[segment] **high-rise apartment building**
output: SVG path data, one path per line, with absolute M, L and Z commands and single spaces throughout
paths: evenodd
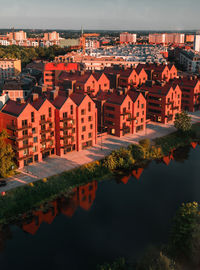
M 130 33 L 126 32 L 122 33 L 120 35 L 120 43 L 136 43 L 137 35 L 135 34 Z
M 200 52 L 200 33 L 199 35 L 195 35 L 194 42 L 194 50 L 198 52 Z

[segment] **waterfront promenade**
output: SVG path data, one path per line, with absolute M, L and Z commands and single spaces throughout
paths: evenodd
M 113 150 L 118 149 L 121 147 L 126 147 L 132 143 L 136 143 L 140 140 L 144 138 L 155 139 L 153 138 L 164 136 L 176 130 L 172 125 L 161 124 L 153 122 L 150 122 L 147 126 L 146 131 L 135 134 L 130 134 L 121 138 L 116 137 L 109 135 L 105 137 L 99 138 L 95 146 L 79 152 L 73 152 L 69 153 L 64 157 L 55 156 L 46 159 L 42 162 L 31 165 L 17 171 L 20 173 L 16 175 L 7 179 L 7 186 L 0 188 L 0 192 L 6 191 L 22 185 L 30 183 L 46 177 L 49 177 L 63 172 L 77 167 L 81 165 L 86 164 L 95 160 L 99 160 L 106 156 Z M 194 113 L 190 113 L 193 123 L 200 122 L 200 111 Z

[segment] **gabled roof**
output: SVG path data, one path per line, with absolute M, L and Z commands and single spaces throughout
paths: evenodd
M 163 72 L 166 67 L 168 67 L 168 65 L 160 64 L 156 65 L 158 64 L 138 64 L 137 69 L 139 70 L 143 68 L 144 68 L 145 72 L 147 70 L 152 70 L 156 72 Z
M 30 98 L 29 101 L 29 103 L 37 110 L 39 110 L 43 104 L 47 99 L 47 98 L 43 96 L 39 96 L 37 100 L 33 101 L 32 102 Z
M 70 98 L 74 101 L 77 106 L 79 106 L 87 95 L 86 95 L 79 93 L 72 93 L 70 96 Z
M 162 96 L 166 96 L 171 88 L 173 88 L 174 89 L 172 85 L 171 84 L 167 84 L 163 86 L 156 85 L 150 86 L 143 86 L 139 89 L 142 90 L 144 90 L 150 92 L 148 93 L 156 94 Z
M 180 88 L 195 88 L 199 80 L 200 79 L 190 79 L 187 77 L 183 77 L 185 78 L 174 79 L 172 82 L 173 86 L 174 84 L 178 84 Z
M 132 101 L 135 102 L 136 101 L 138 97 L 141 93 L 137 91 L 129 91 L 128 94 Z
M 28 104 L 29 103 L 20 103 L 16 101 L 12 100 L 8 100 L 2 110 L 3 113 L 6 113 L 17 117 L 21 114 Z
M 104 71 L 102 71 L 106 74 L 113 74 L 117 75 L 115 74 L 120 74 L 120 76 L 127 77 L 129 77 L 131 74 L 135 69 L 133 68 L 128 68 L 124 69 L 120 68 L 116 69 L 118 68 L 109 67 L 105 67 Z
M 108 98 L 106 102 L 109 103 L 115 104 L 117 105 L 121 105 L 124 101 L 127 96 L 127 94 L 125 95 L 118 95 L 114 93 L 115 94 L 113 94 Z

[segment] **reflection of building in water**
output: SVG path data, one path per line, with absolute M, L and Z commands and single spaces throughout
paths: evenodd
M 139 180 L 144 169 L 145 168 L 137 168 L 137 169 L 132 171 L 132 175 L 138 180 Z
M 94 201 L 96 195 L 97 185 L 97 180 L 82 186 L 80 186 L 74 189 L 73 192 L 69 198 L 64 197 L 55 201 L 51 202 L 47 209 L 38 210 L 33 212 L 30 218 L 26 218 L 25 216 L 25 221 L 23 221 L 22 228 L 24 231 L 33 235 L 36 233 L 42 223 L 43 222 L 47 222 L 45 223 L 51 224 L 56 216 L 61 212 L 63 214 L 69 217 L 72 217 L 76 210 L 78 206 L 79 206 L 85 210 L 89 210 L 91 207 Z
M 125 175 L 127 176 L 123 176 L 120 180 L 120 182 L 125 183 L 123 184 L 127 184 L 131 176 L 132 175 Z
M 33 213 L 33 217 L 31 217 L 31 221 L 26 220 L 26 224 L 25 222 L 22 226 L 22 228 L 24 231 L 34 235 L 36 233 L 40 226 L 42 222 L 47 222 L 45 223 L 51 224 L 58 213 L 57 207 L 57 203 L 58 202 L 55 201 L 51 202 L 50 207 L 46 210 L 34 211 Z
M 4 250 L 5 249 L 5 245 L 7 240 L 12 238 L 12 233 L 11 235 L 10 227 L 7 225 L 1 225 L 0 228 L 0 252 Z
M 170 161 L 174 159 L 173 156 L 173 155 L 171 152 L 168 156 L 164 156 L 163 158 L 163 162 L 168 166 L 170 162 Z
M 196 142 L 191 142 L 191 145 L 193 149 L 195 149 L 198 143 Z
M 79 206 L 85 210 L 89 210 L 91 207 L 95 199 L 97 187 L 97 181 L 92 181 L 94 182 L 88 183 L 89 184 L 83 186 L 79 186 L 77 192 L 78 194 Z

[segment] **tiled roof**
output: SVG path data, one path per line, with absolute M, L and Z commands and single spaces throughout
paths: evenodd
M 63 81 L 64 80 L 76 80 L 78 82 L 87 82 L 87 81 L 92 74 L 89 72 L 85 72 L 82 76 L 81 74 L 77 72 L 75 73 L 71 73 L 63 71 L 59 76 L 59 80 Z
M 8 100 L 4 107 L 3 106 L 2 112 L 7 113 L 14 116 L 18 117 L 23 111 L 28 104 L 29 103 L 18 103 L 17 101 L 9 100 Z
M 139 89 L 147 91 L 150 93 L 159 95 L 163 96 L 167 95 L 167 94 L 171 88 L 173 86 L 169 84 L 167 84 L 164 86 L 155 85 L 151 86 L 143 86 Z
M 129 91 L 128 94 L 133 102 L 135 102 L 137 99 L 140 93 L 141 92 L 135 91 Z
M 37 110 L 41 109 L 40 108 L 43 104 L 47 98 L 43 96 L 39 96 L 37 100 L 33 101 L 32 102 L 29 98 L 29 103 Z
M 107 100 L 108 104 L 109 103 L 120 105 L 122 104 L 127 95 L 122 95 L 112 94 Z
M 83 100 L 86 96 L 86 95 L 78 93 L 72 93 L 70 96 L 70 97 L 76 104 L 77 105 L 79 106 L 82 102 Z

